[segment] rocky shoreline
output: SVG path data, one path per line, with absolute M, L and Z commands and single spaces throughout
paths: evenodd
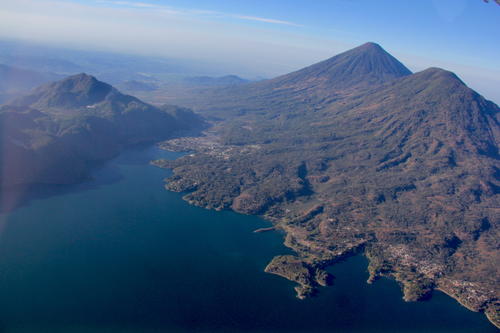
M 401 285 L 404 300 L 413 301 L 430 298 L 434 289 L 443 290 L 471 310 L 484 312 L 495 325 L 500 326 L 500 270 L 499 231 L 500 227 L 499 124 L 500 107 L 471 89 L 452 72 L 433 67 L 414 74 L 377 44 L 368 43 L 289 74 L 224 92 L 224 100 L 198 110 L 215 120 L 204 136 L 167 141 L 161 144 L 162 148 L 193 152 L 177 160 L 157 163 L 173 169 L 173 174 L 167 181 L 166 188 L 182 193 L 188 202 L 208 209 L 229 210 L 244 214 L 259 215 L 269 220 L 286 234 L 285 245 L 295 251 L 295 256 L 280 256 L 266 270 L 298 282 L 298 296 L 303 297 L 319 291 L 322 269 L 353 253 L 363 253 L 369 260 L 370 283 L 380 276 L 392 277 Z
M 382 276 L 393 278 L 401 285 L 404 301 L 419 301 L 430 297 L 434 289 L 442 291 L 470 310 L 484 312 L 490 321 L 500 329 L 499 304 L 495 290 L 489 290 L 475 283 L 470 283 L 464 280 L 451 280 L 446 277 L 444 267 L 439 263 L 420 258 L 421 255 L 410 248 L 402 245 L 382 247 L 376 243 L 376 233 L 364 233 L 352 226 L 341 228 L 332 233 L 333 242 L 326 243 L 324 239 L 312 237 L 305 226 L 313 222 L 320 225 L 326 220 L 333 219 L 326 214 L 324 205 L 317 202 L 312 205 L 306 201 L 300 204 L 300 209 L 296 208 L 298 201 L 290 201 L 273 203 L 260 215 L 273 223 L 272 227 L 259 229 L 254 232 L 260 232 L 279 229 L 285 232 L 285 245 L 295 251 L 296 255 L 286 255 L 276 256 L 265 268 L 266 272 L 278 275 L 296 283 L 295 289 L 298 298 L 302 299 L 316 294 L 320 287 L 331 285 L 333 278 L 324 268 L 353 255 L 364 254 L 369 260 L 368 269 L 370 276 L 367 282 L 372 283 Z M 205 137 L 179 138 L 160 143 L 162 149 L 178 151 L 189 151 L 194 152 L 183 158 L 194 159 L 200 155 L 205 155 L 221 160 L 226 160 L 246 154 L 259 148 L 255 146 L 229 146 L 221 144 L 217 136 L 210 133 Z M 233 204 L 207 204 L 197 196 L 189 195 L 199 188 L 195 181 L 188 188 L 181 182 L 185 179 L 178 175 L 187 171 L 179 167 L 178 161 L 158 160 L 150 162 L 159 167 L 173 169 L 174 175 L 166 181 L 166 188 L 178 192 L 188 192 L 184 197 L 189 203 L 209 209 L 231 209 L 242 214 L 256 214 L 250 210 L 241 209 Z

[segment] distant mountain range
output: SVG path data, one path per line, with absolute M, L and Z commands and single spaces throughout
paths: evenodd
M 59 81 L 41 86 L 28 95 L 16 99 L 9 104 L 0 107 L 0 121 L 2 132 L 0 139 L 0 180 L 4 195 L 8 195 L 8 188 L 38 184 L 67 184 L 81 181 L 89 176 L 89 171 L 93 165 L 117 155 L 124 147 L 145 142 L 154 142 L 171 137 L 176 133 L 203 127 L 203 121 L 189 110 L 173 106 L 156 107 L 145 103 L 134 97 L 122 94 L 113 87 L 86 74 L 78 74 Z
M 63 77 L 53 73 L 41 72 L 0 64 L 0 104 L 5 102 L 14 97 L 27 92 L 35 87 L 44 83 L 56 80 Z
M 218 94 L 225 89 L 246 85 L 250 81 L 235 75 L 215 76 L 198 76 L 175 75 L 171 76 L 165 76 L 160 79 L 152 77 L 148 79 L 134 80 L 123 82 L 117 85 L 119 88 L 128 93 L 155 104 L 162 104 L 191 105 L 193 101 L 205 101 L 204 96 L 213 96 Z
M 438 68 L 431 68 L 414 74 L 377 44 L 369 43 L 303 69 L 274 79 L 227 88 L 202 96 L 191 104 L 203 115 L 218 116 L 220 121 L 204 137 L 176 139 L 163 143 L 166 149 L 197 150 L 197 154 L 186 156 L 173 162 L 157 160 L 158 165 L 174 168 L 174 174 L 167 182 L 170 189 L 187 193 L 184 198 L 195 205 L 217 209 L 231 209 L 241 213 L 263 215 L 286 233 L 286 243 L 297 255 L 277 256 L 266 270 L 298 282 L 297 293 L 301 298 L 314 293 L 320 285 L 326 285 L 329 278 L 324 268 L 347 256 L 362 252 L 369 258 L 370 283 L 380 276 L 391 276 L 401 284 L 406 301 L 428 298 L 434 288 L 443 291 L 471 310 L 484 311 L 493 323 L 500 326 L 500 253 L 498 249 L 500 236 L 500 108 L 466 86 L 454 73 Z
M 248 80 L 243 79 L 238 76 L 234 75 L 225 75 L 227 76 L 216 77 L 204 76 L 188 77 L 184 79 L 185 83 L 190 85 L 213 86 L 230 86 L 237 85 L 249 82 Z
M 4 40 L 0 39 L 0 64 L 42 72 L 56 73 L 65 76 L 72 75 L 83 72 L 89 73 L 110 84 L 117 85 L 126 81 L 146 81 L 153 77 L 162 81 L 169 81 L 171 77 L 180 76 L 184 77 L 207 76 L 215 76 L 228 70 L 226 64 L 205 63 L 201 61 L 159 57 L 120 54 L 120 53 L 94 51 L 44 45 L 17 40 Z
M 125 91 L 140 92 L 149 92 L 154 91 L 158 89 L 158 85 L 154 82 L 149 82 L 134 80 L 129 80 L 119 84 L 119 87 Z

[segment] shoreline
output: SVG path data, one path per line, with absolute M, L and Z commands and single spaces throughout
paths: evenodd
M 273 273 L 277 266 L 273 265 L 273 261 L 278 258 L 287 256 L 277 256 L 265 267 L 265 272 L 275 274 L 298 284 L 295 288 L 299 300 L 316 294 L 316 287 L 329 285 L 329 283 L 321 283 L 323 270 L 327 267 L 335 265 L 335 263 L 360 252 L 360 247 L 364 247 L 370 241 L 365 241 L 353 247 L 348 248 L 335 255 L 333 259 L 327 254 L 320 255 L 315 252 L 319 249 L 311 249 L 307 250 L 304 244 L 297 243 L 297 239 L 292 242 L 289 240 L 294 238 L 294 233 L 288 228 L 279 225 L 286 222 L 282 218 L 269 215 L 249 214 L 251 215 L 258 216 L 276 225 L 270 227 L 258 228 L 252 233 L 259 233 L 273 231 L 281 228 L 285 233 L 285 238 L 284 245 L 295 253 L 298 261 L 292 265 L 305 265 L 303 268 L 309 271 L 306 278 L 302 273 L 297 276 L 291 276 L 283 271 L 278 273 L 279 269 Z M 193 142 L 188 139 L 188 148 L 184 149 L 180 148 L 187 142 L 180 142 L 174 139 L 175 145 L 158 143 L 160 149 L 173 152 L 186 151 L 192 152 L 193 157 L 197 153 L 207 152 L 207 147 L 197 147 L 193 146 Z M 458 298 L 438 287 L 434 287 L 433 290 L 438 290 L 457 301 L 460 305 L 473 312 L 482 312 L 491 324 L 500 329 L 500 323 L 495 322 L 490 313 L 483 310 L 478 311 L 465 304 Z M 182 198 L 190 204 L 208 209 L 220 210 L 213 207 L 206 207 L 200 204 L 195 200 L 188 200 Z M 228 153 L 221 144 L 214 144 L 211 148 L 219 152 L 224 151 L 223 156 Z M 154 165 L 161 168 L 174 169 L 170 163 L 166 163 L 167 165 L 160 163 L 156 164 L 152 163 Z M 420 301 L 417 299 L 412 299 L 406 300 L 404 290 L 402 289 L 403 298 L 407 301 Z M 165 188 L 170 191 L 176 192 L 166 185 Z M 210 136 L 210 143 L 213 144 L 213 136 Z M 230 208 L 231 211 L 241 214 L 242 213 Z M 308 283 L 301 281 L 305 277 Z M 400 282 L 391 274 L 396 282 Z M 325 281 L 329 278 L 327 275 Z

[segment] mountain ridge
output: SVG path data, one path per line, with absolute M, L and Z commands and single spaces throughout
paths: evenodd
M 370 85 L 381 83 L 396 78 L 412 74 L 410 70 L 384 50 L 381 46 L 375 43 L 369 42 L 350 50 L 344 52 L 325 60 L 291 73 L 280 76 L 269 81 L 284 85 L 297 83 L 297 81 L 303 81 L 316 80 L 323 81 L 332 88 L 337 89 L 351 88 L 355 87 L 359 88 L 359 84 Z M 311 88 L 318 88 L 314 83 Z
M 0 106 L 0 125 L 5 129 L 0 138 L 1 165 L 0 188 L 4 201 L 8 199 L 10 187 L 28 187 L 34 184 L 70 184 L 82 181 L 88 176 L 92 166 L 115 156 L 126 147 L 141 143 L 160 141 L 183 131 L 196 130 L 204 126 L 203 120 L 187 109 L 174 106 L 166 106 L 156 107 L 143 102 L 132 96 L 122 94 L 110 85 L 100 81 L 92 76 L 83 73 L 52 83 L 42 85 L 27 96 L 17 99 L 11 104 Z
M 363 76 L 369 81 L 359 83 L 357 79 L 325 86 L 326 79 L 306 83 L 290 79 L 321 71 L 317 64 L 265 82 L 246 85 L 223 92 L 228 94 L 220 107 L 215 102 L 202 112 L 206 115 L 214 114 L 222 117 L 205 137 L 169 140 L 163 144 L 164 149 L 191 150 L 197 152 L 172 162 L 157 160 L 156 165 L 172 168 L 174 174 L 166 182 L 169 189 L 185 193 L 184 199 L 195 205 L 213 209 L 230 209 L 240 213 L 261 215 L 286 234 L 285 243 L 296 254 L 275 257 L 265 270 L 297 282 L 297 296 L 302 298 L 315 293 L 329 279 L 324 268 L 344 258 L 362 252 L 369 258 L 370 283 L 382 276 L 388 276 L 401 283 L 404 300 L 413 301 L 428 298 L 434 289 L 442 290 L 473 311 L 484 311 L 493 324 L 500 326 L 500 310 L 499 267 L 495 264 L 499 259 L 500 216 L 498 211 L 500 188 L 498 148 L 500 135 L 500 108 L 468 87 L 454 73 L 438 68 L 431 68 L 412 74 L 402 71 L 398 77 L 371 79 L 372 75 Z M 345 63 L 357 63 L 358 53 L 381 52 L 375 44 L 366 44 L 321 63 L 325 73 L 330 73 L 328 64 L 344 59 Z M 278 92 L 270 90 L 255 98 L 269 82 L 276 83 Z M 355 56 L 351 61 L 344 58 L 346 54 Z M 282 82 L 291 82 L 285 89 Z M 372 68 L 366 64 L 361 71 Z
M 57 107 L 61 108 L 70 107 L 75 108 L 92 105 L 98 102 L 102 102 L 104 99 L 114 88 L 109 84 L 99 81 L 93 76 L 83 73 L 70 76 L 62 80 L 40 86 L 31 93 L 25 96 L 20 97 L 9 103 L 11 105 L 36 107 L 41 108 L 48 108 Z
M 260 111 L 276 106 L 282 108 L 302 108 L 313 105 L 319 106 L 360 90 L 369 89 L 374 86 L 411 74 L 411 71 L 376 43 L 367 43 L 296 71 L 271 79 L 241 84 L 216 90 L 207 91 L 181 99 L 171 98 L 174 103 L 187 106 L 203 114 L 224 118 L 233 116 L 235 108 L 245 112 Z
M 22 94 L 26 93 L 35 87 L 44 83 L 61 78 L 58 74 L 41 72 L 4 64 L 0 64 L 0 104 L 4 103 Z

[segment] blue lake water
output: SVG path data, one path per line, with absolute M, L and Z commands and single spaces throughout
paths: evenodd
M 179 194 L 165 191 L 162 181 L 170 172 L 148 165 L 149 160 L 157 158 L 175 158 L 180 155 L 150 147 L 127 151 L 95 172 L 94 179 L 84 184 L 51 191 L 50 195 L 38 196 L 12 212 L 0 215 L 0 332 L 249 332 L 498 332 L 482 314 L 470 312 L 452 299 L 439 292 L 428 302 L 408 303 L 402 302 L 400 289 L 394 281 L 382 279 L 371 285 L 367 284 L 366 258 L 358 256 L 337 265 L 330 270 L 336 277 L 334 286 L 321 289 L 318 297 L 300 301 L 294 297 L 293 283 L 262 271 L 273 256 L 290 252 L 282 244 L 283 236 L 277 232 L 251 233 L 254 229 L 270 225 L 257 217 L 240 215 L 235 213 L 210 211 L 187 204 Z

